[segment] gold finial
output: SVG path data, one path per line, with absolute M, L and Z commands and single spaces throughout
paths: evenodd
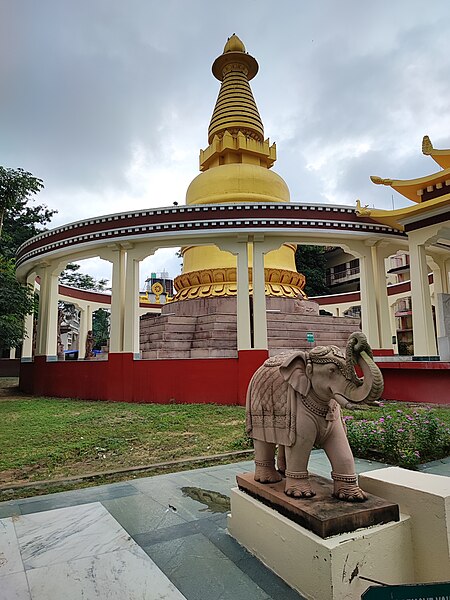
M 371 181 L 375 184 L 380 185 L 385 185 L 389 186 L 392 185 L 393 181 L 392 179 L 384 179 L 377 176 L 370 176 Z
M 245 47 L 243 43 L 238 36 L 234 33 L 231 37 L 229 37 L 223 51 L 224 54 L 230 52 L 241 52 L 245 53 L 246 51 Z
M 212 66 L 212 71 L 215 77 L 222 83 L 208 130 L 208 143 L 211 144 L 216 135 L 222 138 L 227 131 L 230 135 L 235 135 L 239 132 L 260 142 L 264 141 L 263 125 L 250 87 L 249 82 L 256 74 L 258 70 L 258 64 L 254 57 L 245 52 L 244 43 L 234 34 L 228 40 L 224 49 L 224 53 L 217 57 Z
M 430 155 L 434 149 L 430 139 L 426 134 L 423 138 L 422 143 L 422 153 L 425 155 Z

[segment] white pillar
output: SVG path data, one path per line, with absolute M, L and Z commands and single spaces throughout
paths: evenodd
M 110 338 L 109 351 L 112 353 L 117 353 L 123 350 L 124 313 L 125 295 L 125 250 L 120 247 L 114 250 L 110 259 L 112 263 L 112 287 L 111 306 L 110 329 Z
M 358 257 L 360 264 L 360 285 L 361 307 L 361 327 L 366 336 L 369 343 L 372 348 L 380 348 L 378 318 L 376 300 L 376 295 L 374 281 L 374 273 L 370 248 L 366 248 L 364 252 L 360 253 Z
M 248 236 L 238 236 L 238 238 L 230 239 L 216 239 L 215 244 L 222 250 L 237 256 L 237 346 L 238 350 L 247 350 L 251 349 L 251 335 L 250 314 L 249 291 L 249 278 L 248 271 L 249 267 L 248 260 Z
M 395 336 L 396 343 L 397 344 L 393 345 L 394 353 L 398 355 L 398 346 L 397 331 L 396 327 L 395 308 L 395 303 L 391 303 L 393 304 L 389 304 L 389 315 L 391 334 L 393 336 Z
M 237 262 L 237 344 L 238 350 L 246 350 L 251 349 L 250 310 L 249 295 L 248 255 L 248 243 L 247 241 L 238 243 Z
M 78 343 L 78 359 L 84 359 L 85 357 L 86 342 L 87 336 L 88 331 L 92 330 L 92 307 L 89 303 L 84 306 L 79 306 L 80 314 L 80 323 Z
M 253 345 L 255 349 L 268 349 L 267 324 L 264 263 L 264 253 L 260 243 L 254 242 L 253 247 L 252 277 L 253 289 Z
M 385 260 L 392 252 L 374 245 L 371 248 L 374 276 L 376 299 L 378 323 L 378 327 L 379 347 L 385 349 L 392 349 L 392 338 L 387 288 Z
M 135 358 L 139 358 L 140 354 L 139 337 L 139 265 L 140 259 L 136 257 L 133 251 L 128 251 L 126 259 L 126 283 L 125 294 L 124 317 L 123 351 L 133 353 Z
M 31 313 L 25 316 L 24 325 L 24 336 L 22 346 L 22 360 L 27 361 L 31 360 L 33 353 L 33 341 L 34 319 L 34 313 Z M 27 278 L 27 285 L 33 288 L 33 291 L 35 291 L 36 282 L 36 273 L 30 273 Z
M 40 279 L 39 315 L 38 319 L 37 342 L 36 354 L 47 356 L 48 360 L 57 360 L 57 335 L 58 313 L 58 280 L 59 272 L 49 265 L 38 269 L 38 273 Z
M 12 347 L 10 348 L 9 359 L 12 360 L 16 358 L 16 347 Z
M 411 282 L 412 314 L 414 346 L 414 354 L 417 356 L 435 356 L 437 352 L 435 334 L 433 322 L 429 283 L 428 282 L 428 269 L 424 244 L 418 244 L 413 231 L 409 235 L 410 272 Z

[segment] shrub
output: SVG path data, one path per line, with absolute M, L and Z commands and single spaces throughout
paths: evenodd
M 450 430 L 449 425 L 445 423 L 428 407 L 414 409 L 400 408 L 392 405 L 383 407 L 377 411 L 371 411 L 369 419 L 359 418 L 348 414 L 343 417 L 347 427 L 348 438 L 353 452 L 356 456 L 363 458 L 374 458 L 409 469 L 416 469 L 419 464 L 431 460 L 442 458 L 450 453 Z

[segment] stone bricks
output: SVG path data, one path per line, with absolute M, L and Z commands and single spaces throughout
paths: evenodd
M 237 336 L 236 298 L 206 298 L 176 302 L 164 305 L 160 315 L 148 314 L 140 318 L 140 340 L 142 357 L 150 359 L 163 358 L 210 358 L 214 357 L 231 358 L 237 357 Z M 269 354 L 273 355 L 286 351 L 311 348 L 311 344 L 306 341 L 306 332 L 313 332 L 315 339 L 314 345 L 325 345 L 334 344 L 344 348 L 349 335 L 360 328 L 359 318 L 319 316 L 319 306 L 316 302 L 290 298 L 268 298 L 267 300 L 267 318 Z

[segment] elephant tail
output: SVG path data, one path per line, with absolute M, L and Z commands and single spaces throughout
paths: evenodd
M 253 375 L 248 386 L 246 396 L 246 419 L 245 424 L 246 432 L 249 437 L 252 437 L 253 426 L 252 419 L 252 409 L 251 405 L 252 397 L 252 393 L 254 381 L 258 371 L 256 371 Z

